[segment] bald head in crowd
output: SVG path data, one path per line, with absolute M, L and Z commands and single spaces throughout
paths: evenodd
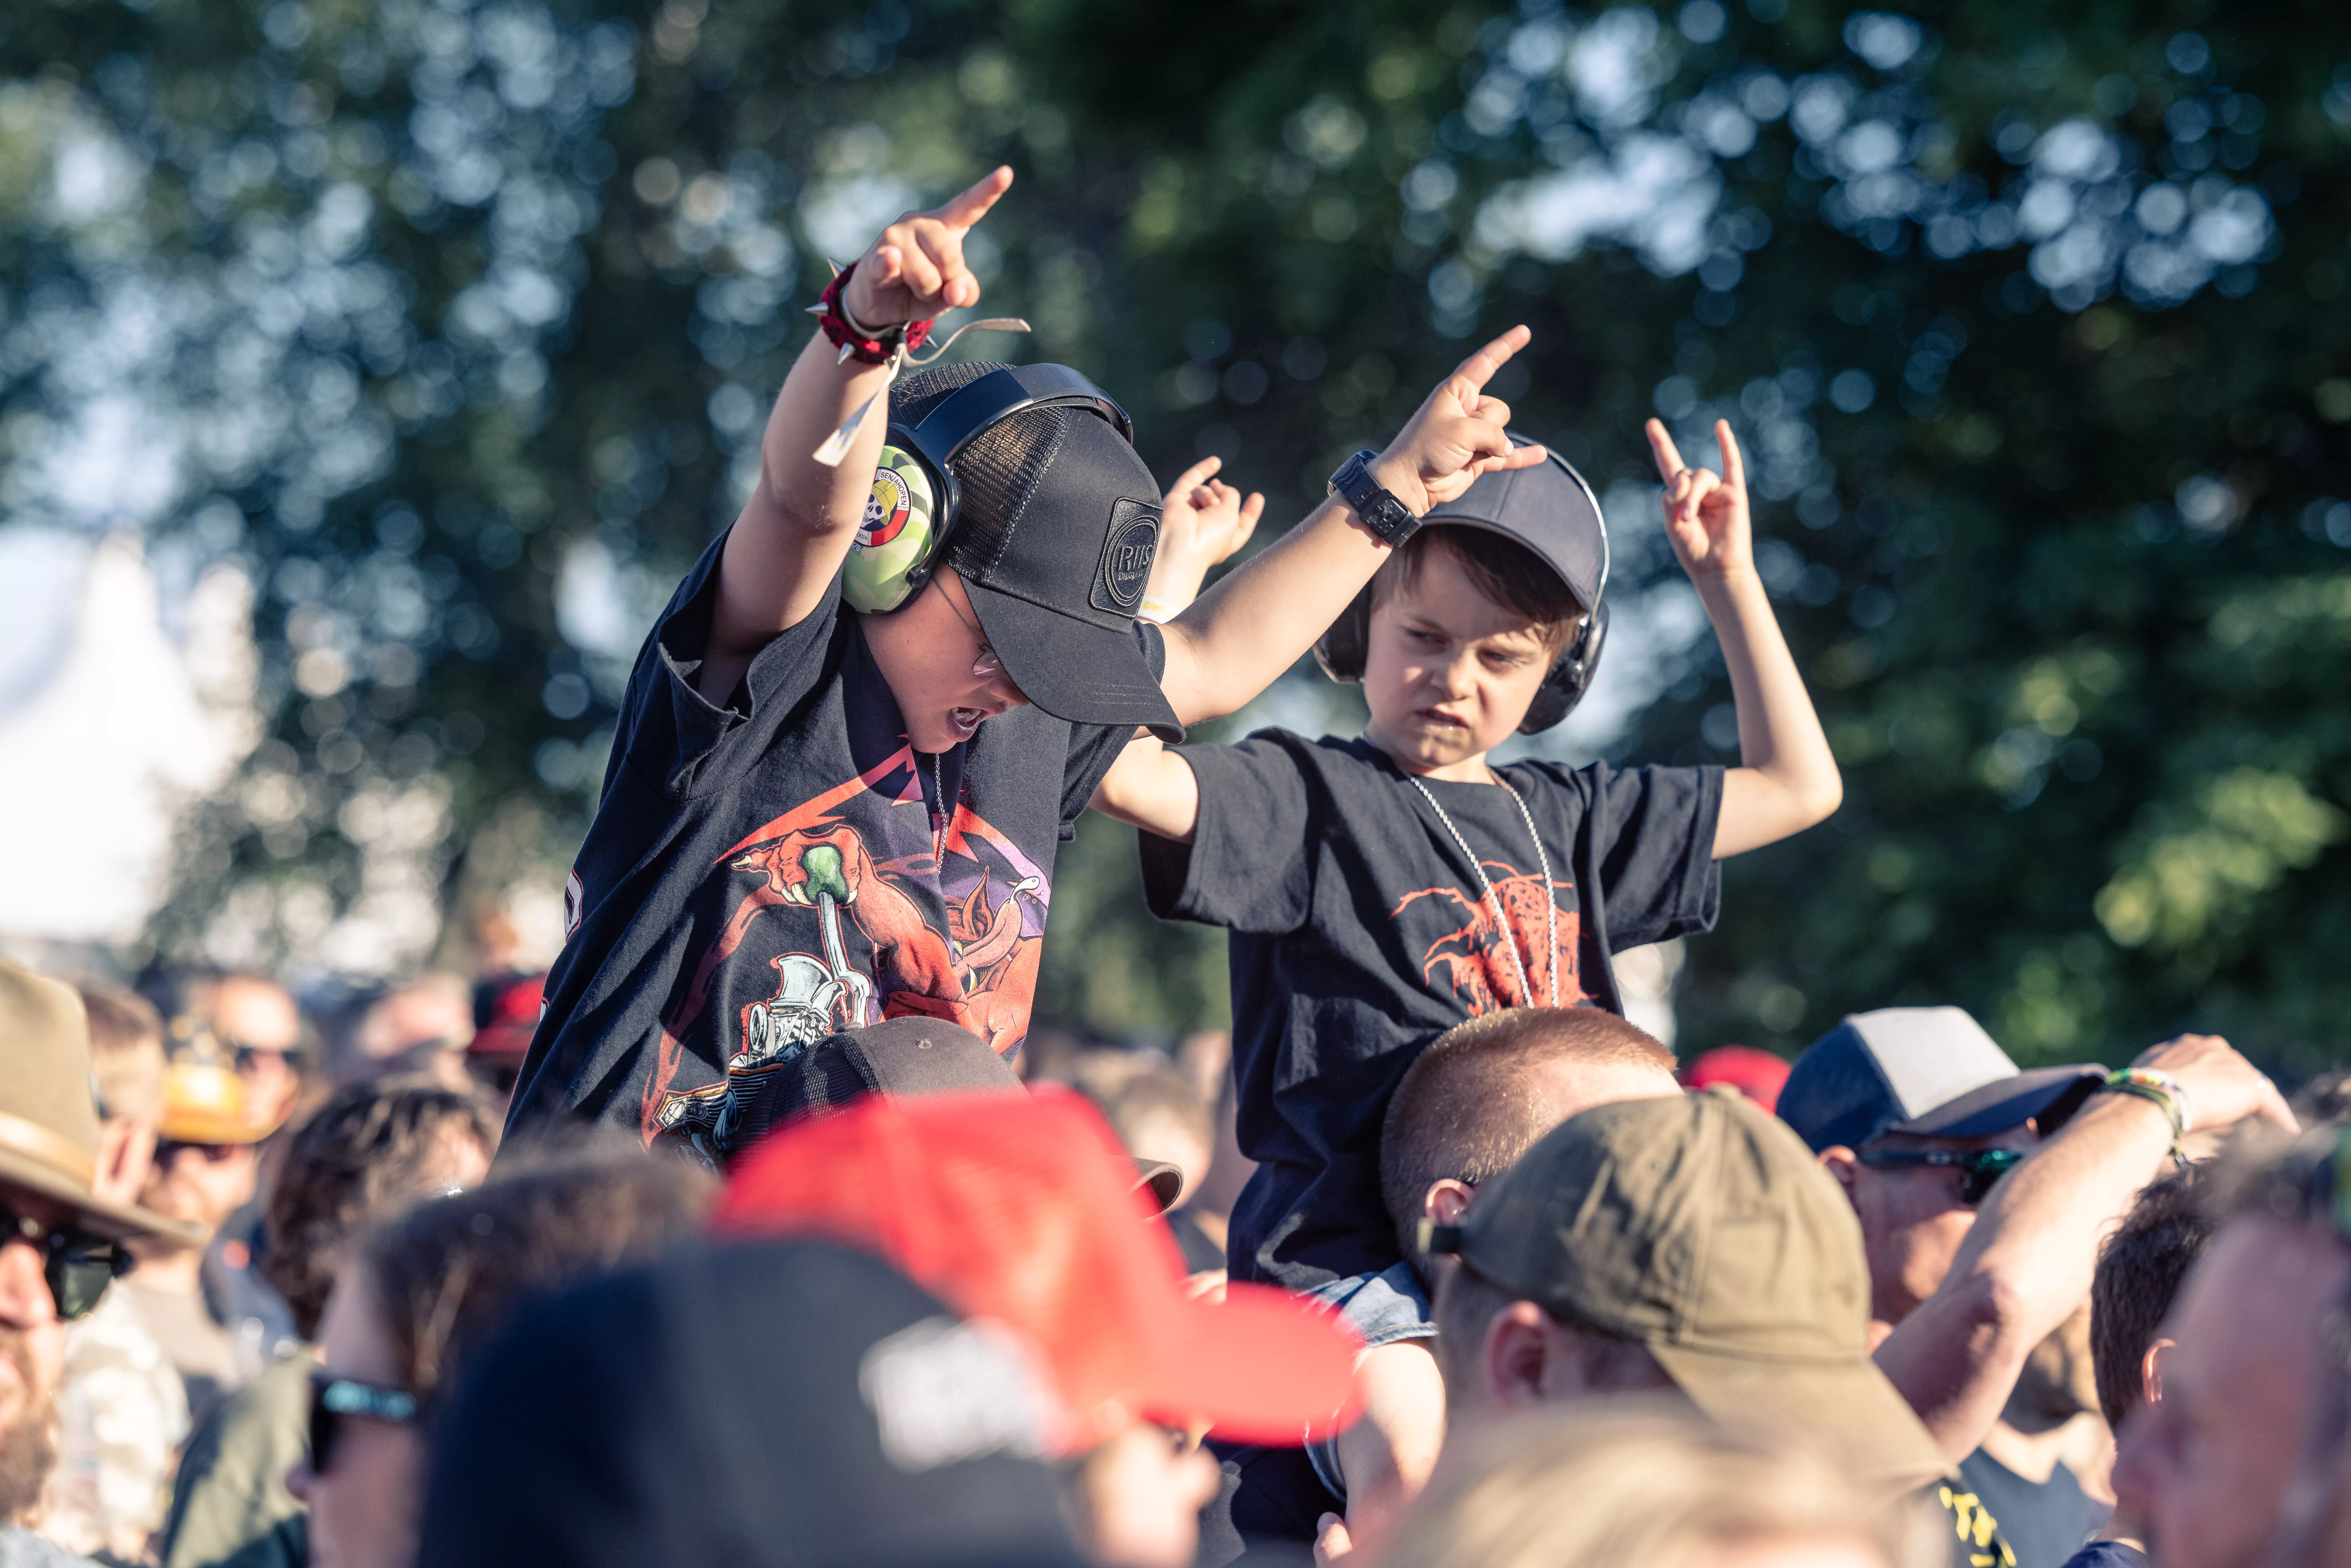
M 1405 1256 L 1426 1284 L 1431 1278 L 1430 1260 L 1418 1246 L 1418 1224 L 1425 1217 L 1442 1224 L 1456 1223 L 1480 1185 L 1499 1176 L 1548 1132 L 1573 1115 L 1603 1103 L 1679 1094 L 1675 1057 L 1662 1043 L 1623 1018 L 1596 1008 L 1522 1008 L 1490 1014 L 1457 1026 L 1431 1044 L 1405 1072 L 1389 1103 L 1380 1145 L 1383 1198 Z

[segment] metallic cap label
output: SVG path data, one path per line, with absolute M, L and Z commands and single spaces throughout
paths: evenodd
M 1095 608 L 1116 614 L 1133 615 L 1143 599 L 1155 555 L 1161 523 L 1161 508 L 1155 503 L 1121 498 L 1114 505 L 1090 599 Z

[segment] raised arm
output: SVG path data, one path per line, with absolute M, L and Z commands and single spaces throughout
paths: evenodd
M 1665 487 L 1663 499 L 1668 538 L 1699 595 L 1719 639 L 1732 686 L 1740 734 L 1741 766 L 1727 772 L 1713 852 L 1717 860 L 1765 845 L 1812 826 L 1834 812 L 1842 800 L 1842 778 L 1755 569 L 1742 455 L 1727 420 L 1716 423 L 1723 473 L 1687 467 L 1665 426 L 1653 418 L 1645 428 Z
M 841 565 L 863 517 L 886 430 L 886 418 L 869 416 L 838 465 L 820 463 L 815 455 L 830 435 L 888 386 L 888 368 L 846 359 L 819 332 L 794 362 L 764 430 L 759 479 L 727 538 L 719 564 L 713 617 L 695 685 L 706 700 L 724 703 L 761 646 L 815 611 Z M 849 315 L 865 327 L 883 329 L 976 304 L 981 289 L 963 257 L 963 238 L 1012 183 L 1012 171 L 1000 167 L 950 201 L 926 213 L 908 214 L 888 227 L 857 265 L 842 298 Z
M 1875 1354 L 1878 1364 L 1919 1416 L 1947 1457 L 1956 1461 L 1977 1448 L 2005 1404 L 2030 1352 L 2071 1314 L 2088 1292 L 2101 1236 L 2167 1164 L 2174 1133 L 2163 1108 L 2136 1095 L 2105 1093 L 2095 1096 L 2053 1135 L 1993 1187 L 1939 1288 L 1896 1326 Z M 2291 1131 L 2294 1119 L 2273 1084 L 2225 1042 L 2213 1037 L 2184 1036 L 2143 1053 L 2133 1065 L 2167 1071 L 2182 1085 L 2196 1126 L 2215 1128 L 2252 1115 Z
M 1389 552 L 1389 547 L 1335 497 L 1321 505 L 1303 523 L 1220 581 L 1166 627 L 1166 663 L 1161 683 L 1174 712 L 1186 724 L 1228 714 L 1249 701 L 1301 656 L 1365 585 Z M 1529 341 L 1528 329 L 1517 326 L 1472 355 L 1430 395 L 1372 466 L 1377 481 L 1416 514 L 1458 497 L 1481 474 L 1531 465 L 1544 456 L 1541 447 L 1511 448 L 1506 431 L 1509 407 L 1482 390 L 1497 370 Z

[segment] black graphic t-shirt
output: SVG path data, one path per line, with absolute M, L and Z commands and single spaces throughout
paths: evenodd
M 515 1092 L 512 1125 L 561 1113 L 619 1123 L 648 1139 L 665 1133 L 721 1161 L 758 1129 L 744 1122 L 759 1072 L 836 1029 L 914 1014 L 950 1019 L 1012 1053 L 1027 1034 L 1057 851 L 1133 729 L 1074 725 L 1023 706 L 987 721 L 970 740 L 942 755 L 913 752 L 895 703 L 835 584 L 817 611 L 761 649 L 728 705 L 712 705 L 695 690 L 722 538 L 686 577 L 642 652 L 629 685 L 601 800 L 567 887 L 567 944 L 549 976 L 546 1009 Z M 1155 626 L 1135 629 L 1155 674 L 1165 656 Z
M 2010 1545 L 2021 1568 L 2060 1568 L 2075 1553 L 2100 1521 L 2101 1511 L 2090 1500 L 2067 1466 L 2058 1462 L 2047 1481 L 2036 1482 L 2018 1474 L 1980 1448 L 1959 1462 L 1960 1476 L 1980 1504 L 1997 1518 L 1999 1533 Z
M 1232 1215 L 1228 1251 L 1232 1276 L 1309 1291 L 1337 1277 L 1378 1271 L 1400 1260 L 1378 1188 L 1378 1134 L 1390 1092 L 1421 1048 L 1463 1019 L 1528 1002 L 1558 1003 L 1621 1009 L 1607 956 L 1614 951 L 1711 927 L 1720 886 L 1711 852 L 1722 787 L 1720 768 L 1573 768 L 1528 760 L 1500 768 L 1541 831 L 1541 857 L 1509 792 L 1493 785 L 1421 780 L 1483 868 L 1509 930 L 1504 936 L 1454 834 L 1407 775 L 1369 743 L 1266 730 L 1238 745 L 1182 747 L 1199 784 L 1200 813 L 1192 844 L 1141 835 L 1144 890 L 1155 915 L 1228 927 L 1240 1145 L 1259 1165 Z M 1542 865 L 1547 858 L 1553 893 L 1547 921 Z

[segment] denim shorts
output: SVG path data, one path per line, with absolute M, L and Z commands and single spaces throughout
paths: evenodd
M 1431 1300 L 1409 1265 L 1400 1262 L 1379 1273 L 1342 1278 L 1308 1293 L 1309 1299 L 1332 1308 L 1362 1340 L 1365 1350 L 1416 1339 L 1434 1339 Z M 1337 1458 L 1334 1437 L 1306 1446 L 1307 1456 L 1318 1478 L 1335 1495 L 1343 1499 L 1348 1494 Z

